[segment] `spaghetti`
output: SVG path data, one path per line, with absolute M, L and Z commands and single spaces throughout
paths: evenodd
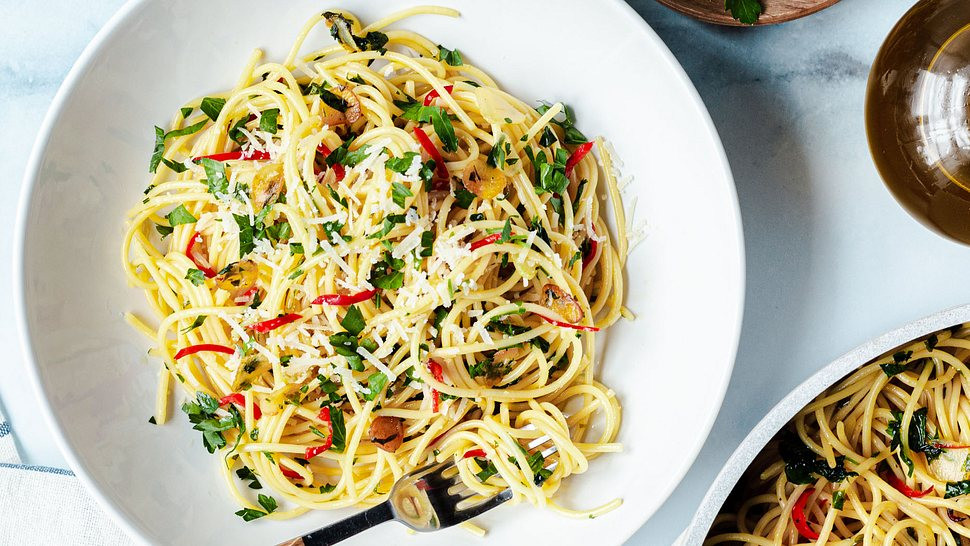
M 960 545 L 970 537 L 970 421 L 968 415 L 970 380 L 970 329 L 965 325 L 935 335 L 880 358 L 855 371 L 807 405 L 756 462 L 752 476 L 716 520 L 705 544 L 741 543 L 767 545 L 816 543 L 821 544 L 916 544 Z
M 325 12 L 310 19 L 283 63 L 263 63 L 257 50 L 232 91 L 191 101 L 174 117 L 169 131 L 158 128 L 146 198 L 131 210 L 122 252 L 130 283 L 142 289 L 159 320 L 153 326 L 129 313 L 128 321 L 155 342 L 151 354 L 162 361 L 154 422 L 165 423 L 172 386 L 189 397 L 182 406 L 210 452 L 221 451 L 220 468 L 246 519 L 291 517 L 309 510 L 373 505 L 385 499 L 395 479 L 432 461 L 455 460 L 464 483 L 483 496 L 511 488 L 514 502 L 526 501 L 575 517 L 593 517 L 619 505 L 619 499 L 592 510 L 570 510 L 551 499 L 567 476 L 585 471 L 591 458 L 614 451 L 621 410 L 612 391 L 595 380 L 595 332 L 613 324 L 622 313 L 624 251 L 618 252 L 601 213 L 598 192 L 618 197 L 613 169 L 598 170 L 597 156 L 609 160 L 602 140 L 590 141 L 575 127 L 572 111 L 560 103 L 532 108 L 498 88 L 488 75 L 420 35 L 384 27 L 414 13 L 459 14 L 445 8 L 415 8 L 365 26 L 347 12 Z M 308 54 L 299 53 L 308 34 L 324 23 L 339 44 Z M 275 492 L 254 503 L 244 491 L 257 483 Z

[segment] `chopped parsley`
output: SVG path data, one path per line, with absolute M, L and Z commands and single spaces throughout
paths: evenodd
M 259 489 L 263 488 L 254 472 L 250 469 L 245 466 L 236 471 L 236 475 L 240 478 L 239 479 L 244 481 L 248 480 L 251 482 L 247 485 L 251 489 Z
M 908 443 L 909 451 L 925 453 L 927 461 L 932 461 L 941 455 L 944 450 L 935 443 L 936 437 L 930 437 L 927 427 L 927 408 L 920 408 L 913 413 L 909 424 L 908 435 Z M 907 475 L 912 476 L 914 469 L 914 464 L 908 453 L 903 449 L 900 431 L 903 413 L 898 411 L 893 411 L 892 414 L 894 419 L 888 423 L 887 434 L 891 436 L 890 451 L 899 450 L 900 459 L 906 464 L 909 470 Z
M 263 509 L 263 511 L 249 508 L 245 508 L 235 512 L 235 515 L 239 516 L 245 521 L 251 521 L 267 515 L 275 511 L 278 507 L 277 501 L 273 497 L 261 494 L 258 494 L 258 503 Z
M 204 168 L 207 178 L 208 191 L 212 194 L 218 196 L 227 194 L 229 183 L 225 170 L 225 166 L 222 162 L 216 161 L 210 158 L 203 158 L 198 161 Z
M 439 44 L 439 59 L 444 62 L 452 66 L 463 66 L 463 60 L 461 54 L 457 49 L 451 50 Z
M 177 225 L 194 223 L 198 221 L 192 214 L 188 212 L 184 205 L 180 205 L 167 214 L 166 218 L 171 226 L 173 227 Z
M 197 328 L 201 326 L 205 321 L 208 315 L 198 315 L 193 323 L 180 332 L 184 334 Z
M 242 215 L 232 214 L 239 228 L 239 257 L 243 258 L 255 249 L 254 240 L 254 226 L 250 222 L 248 215 Z
M 244 420 L 234 405 L 228 405 L 229 416 L 217 417 L 216 412 L 219 408 L 219 404 L 217 400 L 203 391 L 198 391 L 194 402 L 184 402 L 181 408 L 188 416 L 190 421 L 194 424 L 193 429 L 203 432 L 203 443 L 208 452 L 212 453 L 226 446 L 226 442 L 223 432 L 238 427 L 240 436 L 245 432 Z
M 367 382 L 367 392 L 362 394 L 363 398 L 368 401 L 373 401 L 385 388 L 388 382 L 388 377 L 382 372 L 376 372 L 368 377 Z
M 483 484 L 491 477 L 498 473 L 497 469 L 493 463 L 487 459 L 481 458 L 474 458 L 475 461 L 481 469 L 479 472 L 475 473 L 476 476 Z
M 348 309 L 344 317 L 340 322 L 341 325 L 346 331 L 355 336 L 359 335 L 366 325 L 361 312 L 356 305 L 351 305 Z
M 845 456 L 836 457 L 836 467 L 829 467 L 825 459 L 818 459 L 813 451 L 803 444 L 798 436 L 790 431 L 786 431 L 781 441 L 779 448 L 781 456 L 785 463 L 785 470 L 788 480 L 795 484 L 808 484 L 814 481 L 813 474 L 820 476 L 833 483 L 841 481 L 849 477 L 858 475 L 857 473 L 848 471 L 844 466 Z
M 581 144 L 588 141 L 587 137 L 575 127 L 575 115 L 573 110 L 567 105 L 563 104 L 563 118 L 555 117 L 550 122 L 561 127 L 564 132 L 564 140 L 566 144 Z M 536 109 L 541 115 L 546 113 L 549 109 L 550 105 L 543 103 Z
M 413 163 L 415 157 L 420 155 L 416 152 L 406 152 L 401 158 L 392 158 L 388 159 L 385 165 L 389 170 L 403 174 L 407 172 Z
M 155 142 L 150 162 L 149 173 L 155 173 L 159 164 L 163 158 L 165 142 L 168 138 L 190 135 L 200 130 L 207 122 L 205 119 L 195 124 L 181 129 L 166 132 L 161 128 L 155 125 Z M 165 165 L 170 165 L 167 161 Z
M 405 208 L 406 198 L 414 195 L 404 184 L 395 181 L 392 185 L 392 198 L 395 204 L 402 208 Z
M 278 117 L 281 111 L 277 108 L 274 108 L 263 111 L 260 116 L 259 124 L 260 130 L 264 131 L 271 134 L 276 134 L 278 129 Z
M 884 373 L 889 377 L 893 377 L 893 376 L 903 372 L 907 369 L 908 363 L 912 355 L 912 351 L 899 351 L 893 355 L 893 362 L 891 363 L 881 364 L 880 366 Z
M 216 121 L 225 105 L 226 99 L 221 98 L 204 97 L 200 104 L 200 110 L 208 116 L 212 121 Z
M 756 22 L 763 11 L 763 6 L 759 0 L 725 0 L 725 9 L 730 12 L 733 18 L 744 24 L 752 25 Z
M 468 209 L 472 202 L 476 197 L 476 195 L 466 189 L 463 185 L 459 185 L 459 187 L 452 193 L 455 198 L 455 206 L 465 209 Z
M 328 11 L 323 14 L 329 25 L 331 36 L 335 39 L 346 49 L 352 52 L 363 51 L 382 51 L 388 41 L 388 36 L 383 33 L 375 31 L 371 31 L 362 36 L 353 35 L 351 22 L 346 18 L 338 13 Z

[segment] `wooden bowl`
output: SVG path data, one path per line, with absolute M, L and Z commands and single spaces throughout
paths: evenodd
M 755 25 L 768 25 L 780 23 L 806 16 L 828 7 L 840 0 L 761 0 L 764 10 Z M 724 0 L 656 0 L 662 4 L 681 13 L 709 23 L 733 26 L 748 26 L 734 19 L 726 9 Z

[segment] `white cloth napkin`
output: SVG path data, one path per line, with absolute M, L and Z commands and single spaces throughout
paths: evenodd
M 0 546 L 29 545 L 48 546 L 60 544 L 85 545 L 113 545 L 132 544 L 131 540 L 105 515 L 97 504 L 84 489 L 71 471 L 58 468 L 22 464 L 14 442 L 12 428 L 0 411 Z

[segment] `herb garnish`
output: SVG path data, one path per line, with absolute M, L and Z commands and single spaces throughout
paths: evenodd
M 943 451 L 934 441 L 937 437 L 931 437 L 927 429 L 927 408 L 920 408 L 913 413 L 909 426 L 908 435 L 908 443 L 909 451 L 924 453 L 928 461 L 932 461 L 941 455 Z M 900 458 L 908 467 L 908 475 L 912 477 L 914 470 L 914 464 L 909 454 L 905 452 L 902 446 L 900 431 L 903 413 L 898 411 L 892 411 L 893 420 L 888 423 L 887 432 L 891 437 L 890 450 L 895 451 L 898 447 Z
M 742 23 L 752 25 L 756 22 L 763 11 L 763 7 L 759 0 L 725 0 L 725 9 L 731 12 L 732 17 Z
M 439 44 L 439 59 L 444 62 L 452 66 L 463 66 L 463 60 L 461 54 L 457 49 L 451 50 Z

